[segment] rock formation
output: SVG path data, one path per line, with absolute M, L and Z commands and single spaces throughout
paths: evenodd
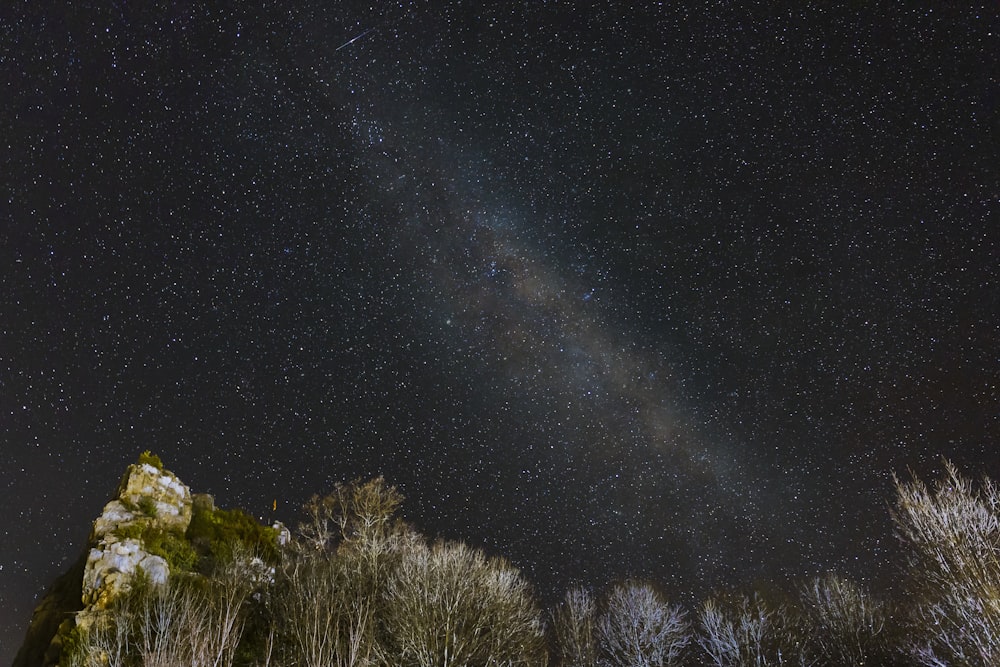
M 114 496 L 94 522 L 85 556 L 51 588 L 34 612 L 25 641 L 15 660 L 14 667 L 47 667 L 58 664 L 62 643 L 75 626 L 86 626 L 94 614 L 106 608 L 117 597 L 128 591 L 140 571 L 153 583 L 164 584 L 170 575 L 170 565 L 164 556 L 151 552 L 148 544 L 154 536 L 162 542 L 164 536 L 181 541 L 191 521 L 193 501 L 191 491 L 175 475 L 163 469 L 156 457 L 145 453 L 139 462 L 128 467 Z
M 130 466 L 122 480 L 115 498 L 105 506 L 101 515 L 95 520 L 90 540 L 93 546 L 89 552 L 83 577 L 82 593 L 84 605 L 98 609 L 106 608 L 108 603 L 127 589 L 136 572 L 141 569 L 152 583 L 164 584 L 169 576 L 169 565 L 163 557 L 146 551 L 140 537 L 153 531 L 184 535 L 192 517 L 192 499 L 190 491 L 176 476 L 149 463 L 138 463 Z

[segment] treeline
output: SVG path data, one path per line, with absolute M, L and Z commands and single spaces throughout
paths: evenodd
M 505 667 L 554 665 L 560 667 L 671 667 L 862 666 L 995 667 L 1000 661 L 1000 495 L 990 480 L 976 486 L 947 463 L 942 477 L 931 487 L 916 479 L 897 480 L 893 520 L 909 555 L 901 568 L 901 593 L 896 600 L 880 600 L 847 579 L 832 574 L 812 581 L 785 600 L 772 600 L 757 594 L 716 596 L 693 610 L 666 601 L 651 582 L 623 582 L 603 592 L 574 589 L 549 613 L 542 612 L 528 583 L 510 563 L 455 542 L 430 543 L 395 517 L 402 497 L 381 479 L 338 486 L 330 495 L 313 497 L 305 507 L 306 518 L 276 556 L 264 559 L 237 543 L 203 573 L 175 573 L 166 587 L 140 582 L 105 610 L 84 616 L 63 651 L 62 667 L 292 667 Z

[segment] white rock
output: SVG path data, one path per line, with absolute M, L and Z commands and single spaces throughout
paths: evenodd
M 93 533 L 94 538 L 99 538 L 115 530 L 121 525 L 134 521 L 136 519 L 136 515 L 125 507 L 121 501 L 116 499 L 108 503 L 94 524 Z
M 148 554 L 137 564 L 149 577 L 151 582 L 158 585 L 166 584 L 169 577 L 169 567 L 167 562 L 162 557 Z
M 83 579 L 83 602 L 87 605 L 105 605 L 129 588 L 138 568 L 144 570 L 154 583 L 165 584 L 169 577 L 169 566 L 164 558 L 145 552 L 141 540 L 122 537 L 123 528 L 137 526 L 144 530 L 149 526 L 159 530 L 173 531 L 183 534 L 191 520 L 192 502 L 190 490 L 174 476 L 149 464 L 137 464 L 129 467 L 119 488 L 119 496 L 107 504 L 93 525 L 92 540 L 95 545 L 89 552 Z M 151 502 L 155 510 L 155 517 L 127 509 Z
M 158 476 L 162 473 L 158 468 L 148 463 L 135 464 L 141 471 L 145 473 L 149 476 L 154 477 Z

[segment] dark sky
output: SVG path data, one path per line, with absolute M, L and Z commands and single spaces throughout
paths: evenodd
M 892 472 L 931 474 L 947 456 L 970 475 L 1000 477 L 1000 293 L 995 275 L 1000 253 L 1000 12 L 959 3 L 646 3 L 632 11 L 579 2 L 317 2 L 9 3 L 0 19 L 0 663 L 9 664 L 38 595 L 73 560 L 126 465 L 149 448 L 194 489 L 269 519 L 272 500 L 290 524 L 301 501 L 341 480 L 382 474 L 405 493 L 404 515 L 427 535 L 461 539 L 514 560 L 549 602 L 573 582 L 600 586 L 617 577 L 650 577 L 687 604 L 721 586 L 792 582 L 833 568 L 880 588 L 898 557 L 888 518 Z

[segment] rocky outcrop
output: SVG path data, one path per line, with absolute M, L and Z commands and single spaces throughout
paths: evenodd
M 159 458 L 145 451 L 137 463 L 129 466 L 112 498 L 94 521 L 85 550 L 73 568 L 55 582 L 34 612 L 25 641 L 15 660 L 14 667 L 54 667 L 70 659 L 100 665 L 99 650 L 85 641 L 90 629 L 104 625 L 111 605 L 142 581 L 157 586 L 184 578 L 189 582 L 212 579 L 216 566 L 233 564 L 232 558 L 246 558 L 236 566 L 252 585 L 266 586 L 273 579 L 281 548 L 289 539 L 288 531 L 280 522 L 269 527 L 245 512 L 217 508 L 211 495 L 194 493 L 173 474 L 164 469 Z
M 166 583 L 170 575 L 170 565 L 164 557 L 151 552 L 145 541 L 151 536 L 171 536 L 180 541 L 191 521 L 193 502 L 190 490 L 175 475 L 141 458 L 140 462 L 129 466 L 113 498 L 94 522 L 85 554 L 69 573 L 60 578 L 35 610 L 25 641 L 15 660 L 14 667 L 50 667 L 58 663 L 62 642 L 76 626 L 86 626 L 95 615 L 105 608 L 118 596 L 128 591 L 140 571 L 154 583 Z
M 116 532 L 120 527 L 140 519 L 152 518 L 165 528 L 183 531 L 191 521 L 192 499 L 190 490 L 173 474 L 147 463 L 131 464 L 121 482 L 115 498 L 106 505 L 101 515 L 94 522 L 91 539 L 95 541 L 105 535 Z
M 130 465 L 123 478 L 116 497 L 106 505 L 102 513 L 95 521 L 90 540 L 91 544 L 83 576 L 82 593 L 84 605 L 102 610 L 116 597 L 128 589 L 131 581 L 140 569 L 154 583 L 165 584 L 169 574 L 169 565 L 163 557 L 146 552 L 141 536 L 152 531 L 168 532 L 183 535 L 192 518 L 192 499 L 190 491 L 177 477 L 148 463 Z

